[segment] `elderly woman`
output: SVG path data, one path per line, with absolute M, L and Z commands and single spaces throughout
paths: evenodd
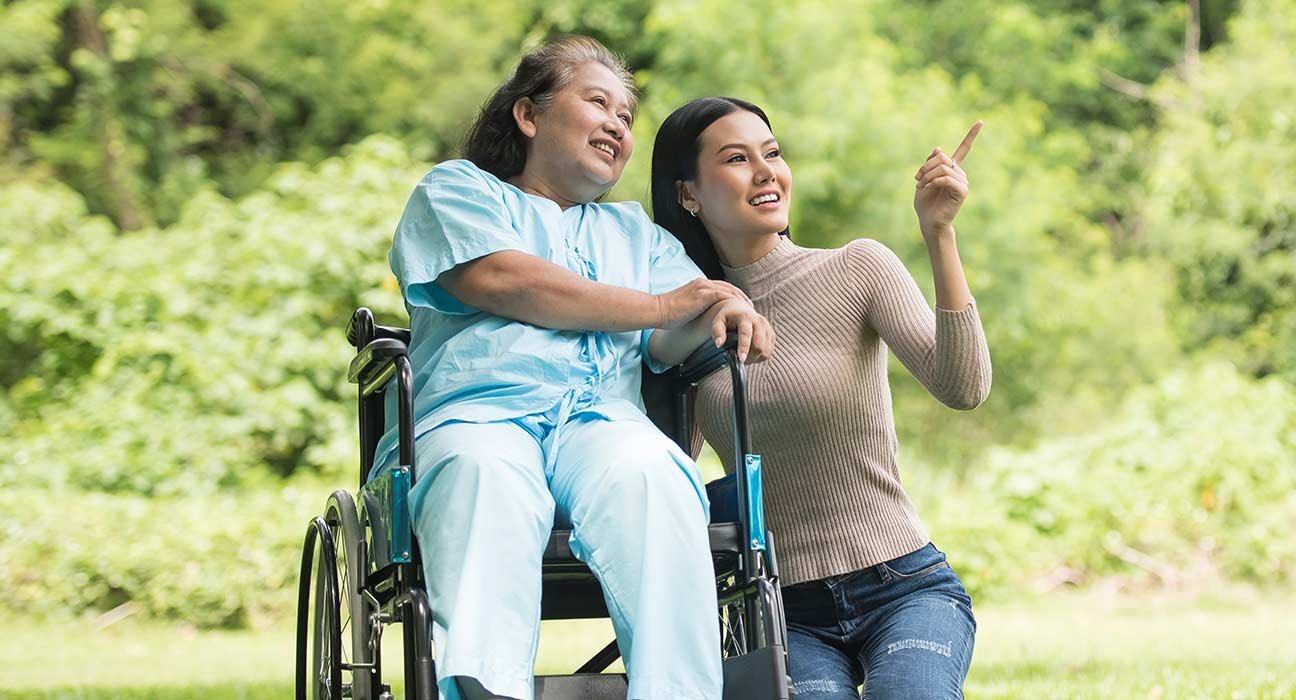
M 572 527 L 571 548 L 600 579 L 629 676 L 629 698 L 714 699 L 721 695 L 721 669 L 713 573 L 707 538 L 708 504 L 696 465 L 645 417 L 640 396 L 641 363 L 661 372 L 710 338 L 719 343 L 730 330 L 741 335 L 741 352 L 754 362 L 768 352 L 773 334 L 742 293 L 726 283 L 706 280 L 675 239 L 652 223 L 638 203 L 595 203 L 616 183 L 632 151 L 635 99 L 630 74 L 618 58 L 593 39 L 569 36 L 525 55 L 512 77 L 491 96 L 466 139 L 465 159 L 439 164 L 417 185 L 398 226 L 389 258 L 411 318 L 418 478 L 409 506 L 425 559 L 442 693 L 449 697 L 530 697 L 539 623 L 541 557 L 555 518 Z M 391 469 L 397 461 L 394 430 L 378 445 L 377 469 Z

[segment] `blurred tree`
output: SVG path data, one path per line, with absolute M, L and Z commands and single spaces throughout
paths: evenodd
M 84 195 L 92 212 L 108 214 L 119 227 L 131 231 L 156 220 L 164 224 L 175 221 L 185 201 L 213 180 L 226 195 L 249 193 L 283 160 L 317 161 L 368 135 L 382 131 L 406 139 L 419 159 L 448 158 L 480 101 L 515 59 L 535 3 L 448 1 L 430 4 L 212 0 L 178 3 L 167 0 L 18 0 L 2 7 L 4 25 L 17 27 L 21 40 L 0 52 L 0 124 L 11 170 L 37 159 Z
M 974 189 L 958 225 L 963 258 L 990 339 L 996 385 L 985 408 L 954 420 L 896 365 L 895 398 L 904 463 L 954 468 L 942 476 L 916 469 L 919 488 L 968 490 L 939 526 L 961 538 L 977 568 L 966 573 L 978 590 L 1017 585 L 1030 567 L 1010 558 L 1057 548 L 1100 573 L 1117 568 L 1110 546 L 1080 536 L 1058 542 L 1033 511 L 1047 509 L 1083 533 L 1115 528 L 1124 544 L 1183 555 L 1170 531 L 1219 534 L 1249 552 L 1227 571 L 1252 578 L 1290 569 L 1291 554 L 1243 532 L 1250 510 L 1186 525 L 1201 514 L 1184 505 L 1167 521 L 1141 519 L 1185 459 L 1201 478 L 1243 489 L 1196 454 L 1216 455 L 1168 424 L 1145 451 L 1136 449 L 1147 424 L 1186 423 L 1214 440 L 1213 415 L 1241 414 L 1218 435 L 1247 443 L 1242 461 L 1221 467 L 1259 485 L 1291 400 L 1274 382 L 1296 382 L 1292 180 L 1296 85 L 1291 63 L 1296 1 L 1190 0 L 850 0 L 832 7 L 753 0 L 740 9 L 718 0 L 443 0 L 430 4 L 281 0 L 7 0 L 0 4 L 0 441 L 0 488 L 61 492 L 87 508 L 120 497 L 109 516 L 145 530 L 149 498 L 168 498 L 167 511 L 198 522 L 210 511 L 196 497 L 279 487 L 300 476 L 350 483 L 356 448 L 341 326 L 355 305 L 368 304 L 393 323 L 405 320 L 384 257 L 401 204 L 429 163 L 453 156 L 465 125 L 523 50 L 558 32 L 590 33 L 629 56 L 645 96 L 635 130 L 641 148 L 612 197 L 645 200 L 653 131 L 668 112 L 692 97 L 729 93 L 766 106 L 794 173 L 793 235 L 802 245 L 833 246 L 867 235 L 895 248 L 927 291 L 931 276 L 911 208 L 912 171 L 933 145 L 952 146 L 976 117 L 988 124 L 966 164 Z M 43 509 L 33 530 L 0 503 L 0 561 L 0 582 L 21 587 L 21 605 L 37 605 L 44 590 L 75 590 L 48 608 L 109 606 L 129 597 L 160 616 L 200 608 L 208 624 L 235 624 L 279 604 L 256 593 L 257 577 L 203 581 L 185 572 L 151 580 L 169 562 L 123 545 L 99 556 L 95 531 L 73 547 L 49 527 L 61 505 Z M 252 557 L 267 570 L 297 536 L 295 530 L 238 552 L 241 533 L 209 532 L 214 557 Z M 1261 385 L 1222 370 L 1184 374 L 1185 350 L 1226 357 L 1252 375 L 1280 375 Z M 1104 511 L 1082 485 L 1095 462 L 1128 499 Z M 1280 503 L 1267 499 L 1256 516 L 1270 529 L 1283 526 Z M 1049 490 L 1053 460 L 1061 462 L 1069 491 Z M 1247 413 L 1256 401 L 1273 403 L 1275 423 Z M 1232 393 L 1217 408 L 1208 394 L 1219 386 Z M 980 466 L 991 478 L 955 478 Z M 67 553 L 41 575 L 48 553 Z M 1133 473 L 1152 463 L 1155 479 Z
M 1148 249 L 1173 262 L 1180 299 L 1172 308 L 1186 347 L 1220 352 L 1257 376 L 1278 373 L 1296 382 L 1296 195 L 1291 186 L 1296 179 L 1296 77 L 1290 47 L 1296 44 L 1296 1 L 1244 2 L 1241 13 L 1228 27 L 1232 41 L 1203 56 L 1199 67 L 1160 81 L 1149 96 L 1160 109 L 1163 125 L 1153 142 L 1143 206 Z

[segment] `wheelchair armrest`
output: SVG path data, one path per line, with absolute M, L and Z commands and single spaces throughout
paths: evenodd
M 699 382 L 713 372 L 725 366 L 727 352 L 736 349 L 738 340 L 736 333 L 730 333 L 724 345 L 717 348 L 712 341 L 708 340 L 692 352 L 678 368 L 679 372 L 679 377 L 684 386 L 691 386 Z
M 411 329 L 379 325 L 375 324 L 374 328 L 375 338 L 389 339 L 398 341 L 408 346 L 411 341 Z
M 384 326 L 375 323 L 373 314 L 367 307 L 360 307 L 353 314 L 348 324 L 346 334 L 349 343 L 357 349 L 375 339 L 390 339 L 399 341 L 408 346 L 411 340 L 411 330 L 403 328 Z
M 394 368 L 395 358 L 407 355 L 408 350 L 406 343 L 390 338 L 380 338 L 370 342 L 360 350 L 350 364 L 348 372 L 348 381 L 366 387 L 379 378 L 389 377 Z

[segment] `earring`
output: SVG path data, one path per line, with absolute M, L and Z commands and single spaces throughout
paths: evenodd
M 691 216 L 692 216 L 696 219 L 698 215 L 698 212 L 692 209 L 686 209 Z

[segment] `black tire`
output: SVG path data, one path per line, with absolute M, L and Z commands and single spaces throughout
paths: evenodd
M 299 580 L 296 651 L 296 700 L 314 700 L 342 698 L 340 636 L 337 632 L 340 613 L 339 589 L 335 556 L 336 545 L 331 529 L 322 517 L 315 517 L 307 528 Z
M 328 498 L 324 516 L 313 518 L 306 536 L 299 586 L 297 652 L 297 700 L 340 700 L 344 698 L 371 700 L 377 697 L 380 680 L 374 658 L 376 649 L 369 643 L 374 636 L 370 621 L 370 607 L 360 593 L 364 582 L 365 546 L 350 493 L 339 489 Z
M 325 521 L 334 534 L 336 580 L 338 584 L 339 602 L 338 632 L 340 637 L 342 688 L 351 692 L 343 696 L 361 700 L 373 700 L 378 694 L 379 679 L 375 663 L 376 645 L 371 643 L 375 636 L 370 621 L 372 608 L 360 593 L 365 583 L 366 548 L 353 499 L 346 490 L 336 490 L 326 504 Z
M 313 594 L 311 684 L 310 700 L 335 700 L 345 697 L 341 669 L 341 641 L 339 632 L 340 600 L 337 608 L 333 607 L 331 599 L 340 592 L 335 566 L 322 551 L 315 559 L 316 563 L 315 584 Z M 319 543 L 320 549 L 336 544 L 332 537 L 321 537 Z

